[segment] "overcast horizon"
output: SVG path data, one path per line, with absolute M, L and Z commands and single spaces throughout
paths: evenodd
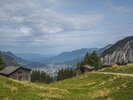
M 105 46 L 109 44 L 112 44 L 125 37 L 133 35 L 133 0 L 76 0 L 0 0 L 0 51 L 10 51 L 16 53 L 25 53 L 48 54 L 58 54 L 65 51 L 70 51 L 83 48 L 93 48 L 95 47 L 100 48 Z

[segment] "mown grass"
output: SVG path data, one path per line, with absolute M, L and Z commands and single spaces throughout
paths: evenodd
M 95 73 L 87 73 L 78 77 L 73 78 L 58 82 L 53 83 L 48 85 L 44 84 L 27 83 L 21 82 L 16 81 L 1 77 L 0 78 L 0 100 L 133 100 L 133 78 L 131 77 L 126 76 L 110 75 L 106 75 Z
M 133 74 L 133 65 L 126 65 L 122 66 L 117 66 L 104 68 L 101 70 L 99 71 L 104 72 L 113 72 L 120 73 Z

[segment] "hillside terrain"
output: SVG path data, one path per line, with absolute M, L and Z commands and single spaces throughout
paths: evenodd
M 100 59 L 104 62 L 114 62 L 122 64 L 125 63 L 132 63 L 133 61 L 133 36 L 128 36 L 130 37 L 127 37 L 117 42 L 109 48 L 102 53 L 102 58 Z
M 6 78 L 0 77 L 0 98 L 3 100 L 132 100 L 133 96 L 133 77 L 118 75 L 107 75 L 96 73 L 87 73 L 78 77 L 73 78 L 58 82 L 53 83 L 48 85 L 42 84 L 28 83 L 20 82 L 12 80 Z M 128 70 L 128 67 L 126 67 L 125 70 Z M 133 66 L 129 66 L 132 67 L 133 67 Z
M 9 51 L 7 52 L 1 51 L 1 53 L 3 56 L 4 60 L 6 64 L 10 62 L 12 62 L 16 63 L 16 65 L 25 65 L 29 63 L 29 62 L 19 57 L 18 57 L 11 52 Z M 12 61 L 11 60 L 7 60 L 9 57 L 12 58 Z M 8 64 L 9 67 L 11 64 Z
M 18 66 L 19 65 L 16 60 L 12 57 L 8 55 L 2 53 L 2 56 L 3 60 L 7 67 L 8 66 L 12 66 L 10 65 L 14 66 Z

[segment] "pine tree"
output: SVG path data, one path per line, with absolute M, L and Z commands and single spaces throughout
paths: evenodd
M 91 66 L 95 66 L 96 69 L 99 69 L 101 64 L 101 63 L 100 59 L 95 51 L 90 55 L 90 57 L 89 62 Z
M 77 67 L 82 67 L 84 65 L 88 65 L 95 66 L 96 70 L 99 69 L 100 69 L 101 64 L 100 57 L 98 57 L 97 53 L 94 51 L 95 52 L 91 52 L 93 53 L 89 55 L 88 52 L 85 56 L 84 59 L 80 62 L 78 62 Z
M 0 55 L 0 70 L 6 67 L 5 63 L 4 63 L 1 53 Z

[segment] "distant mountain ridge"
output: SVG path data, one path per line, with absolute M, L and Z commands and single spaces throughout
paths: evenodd
M 123 63 L 133 63 L 133 36 L 128 36 L 130 37 L 127 37 L 117 42 L 109 48 L 102 53 L 102 58 L 100 59 L 104 62 L 108 62 Z
M 8 52 L 2 51 L 0 51 L 0 53 L 1 53 L 5 63 L 6 63 L 6 66 L 18 66 L 31 67 L 40 67 L 45 65 L 37 62 L 32 62 L 28 61 L 16 56 L 16 55 L 9 51 Z
M 81 58 L 85 56 L 87 52 L 90 53 L 94 51 L 97 51 L 99 49 L 97 48 L 92 48 L 88 49 L 86 48 L 82 48 L 84 49 L 80 49 L 69 52 L 63 52 L 60 54 L 56 56 L 50 58 L 44 61 L 47 62 L 53 62 L 51 63 L 63 62 L 70 61 L 76 59 Z
M 27 53 L 15 53 L 15 55 L 22 58 L 23 59 L 34 62 L 35 61 L 36 62 L 40 62 L 46 59 L 47 59 L 53 55 L 45 55 L 41 54 Z
M 76 50 L 69 52 L 64 52 L 56 56 L 50 58 L 45 61 L 46 63 L 48 60 L 49 63 L 62 64 L 71 65 L 75 67 L 77 63 L 83 59 L 86 54 L 86 53 L 90 53 L 89 54 L 93 52 L 94 51 L 96 51 L 98 53 L 99 57 L 103 52 L 104 51 L 113 45 L 110 44 L 102 48 L 84 48 Z

